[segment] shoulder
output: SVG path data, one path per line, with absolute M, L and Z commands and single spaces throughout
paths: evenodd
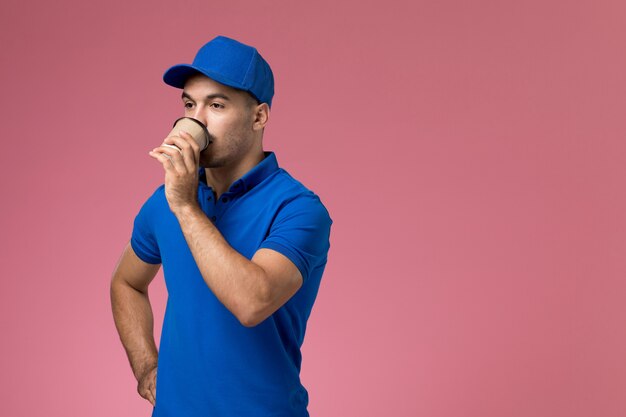
M 167 202 L 165 195 L 165 185 L 161 184 L 145 199 L 142 205 L 141 210 L 150 214 L 157 214 L 160 208 L 162 208 L 164 202 Z
M 153 200 L 151 201 L 156 201 L 160 200 L 165 199 L 165 184 L 162 184 L 158 186 L 148 198 L 148 201 Z
M 332 223 L 332 219 L 328 210 L 319 195 L 295 178 L 288 172 L 281 167 L 276 173 L 274 180 L 276 184 L 276 189 L 280 191 L 282 195 L 282 200 L 278 210 L 283 213 L 298 212 L 305 212 L 321 221 L 325 219 L 328 223 Z

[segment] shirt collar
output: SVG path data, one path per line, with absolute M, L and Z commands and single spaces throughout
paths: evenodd
M 272 151 L 264 151 L 264 159 L 261 161 L 240 178 L 233 182 L 228 191 L 235 194 L 242 194 L 253 188 L 280 168 L 279 167 L 275 153 Z M 199 175 L 200 181 L 206 183 L 206 173 L 204 167 L 199 167 Z

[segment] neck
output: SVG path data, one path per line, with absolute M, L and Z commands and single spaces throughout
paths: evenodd
M 208 185 L 213 189 L 216 194 L 215 198 L 219 199 L 222 194 L 227 191 L 234 182 L 240 178 L 264 159 L 265 155 L 263 150 L 259 149 L 258 151 L 248 154 L 234 166 L 228 166 L 212 168 L 205 168 L 205 172 Z

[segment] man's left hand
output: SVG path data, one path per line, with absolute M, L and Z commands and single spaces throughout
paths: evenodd
M 198 205 L 197 198 L 199 159 L 200 147 L 189 133 L 180 130 L 177 136 L 171 136 L 165 139 L 163 144 L 174 145 L 181 149 L 179 150 L 162 145 L 152 150 L 149 155 L 161 162 L 165 171 L 165 194 L 171 210 L 175 214 L 181 209 L 189 206 Z

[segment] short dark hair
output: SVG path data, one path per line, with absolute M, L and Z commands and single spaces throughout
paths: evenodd
M 250 93 L 246 91 L 247 98 L 248 104 L 250 107 L 255 106 L 261 104 L 261 102 L 255 97 Z

